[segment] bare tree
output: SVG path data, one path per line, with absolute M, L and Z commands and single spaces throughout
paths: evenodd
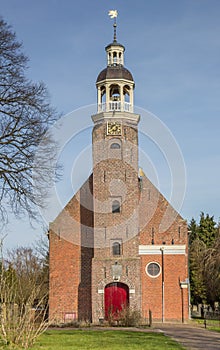
M 43 235 L 42 235 L 36 240 L 35 241 L 33 245 L 33 249 L 35 250 L 37 255 L 43 259 L 43 261 L 47 261 L 48 260 L 49 248 L 49 242 L 48 229 L 47 231 L 45 227 L 44 231 Z
M 43 206 L 48 187 L 55 180 L 56 175 L 54 163 L 56 151 L 56 145 L 48 131 L 49 127 L 53 124 L 57 117 L 56 113 L 49 103 L 47 89 L 43 83 L 34 83 L 27 79 L 25 75 L 27 68 L 28 59 L 22 52 L 22 44 L 16 40 L 16 36 L 9 25 L 0 17 L 0 220 L 5 223 L 7 219 L 8 210 L 17 216 L 28 213 L 30 219 L 36 218 L 36 206 Z
M 41 258 L 30 248 L 20 247 L 7 253 L 7 258 L 1 260 L 0 281 L 0 316 L 1 320 L 0 333 L 0 337 L 5 344 L 18 345 L 24 348 L 29 348 L 40 334 L 48 327 L 47 312 L 48 289 L 47 276 L 45 276 L 43 262 Z
M 38 298 L 41 298 L 40 294 L 44 295 L 48 294 L 48 279 L 44 269 L 45 259 L 39 256 L 36 251 L 29 247 L 18 247 L 7 252 L 7 256 L 4 264 L 8 271 L 14 271 L 15 275 L 16 275 L 17 285 L 19 284 L 19 289 L 16 293 L 16 302 L 18 305 L 27 304 L 28 299 L 32 292 L 33 287 L 40 285 L 41 287 Z

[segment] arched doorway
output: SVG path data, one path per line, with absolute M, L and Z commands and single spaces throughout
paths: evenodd
M 110 315 L 115 317 L 116 319 L 118 314 L 123 308 L 124 308 L 128 306 L 129 302 L 129 287 L 125 284 L 117 282 L 114 282 L 107 285 L 106 284 L 105 291 L 105 296 L 104 294 L 105 300 L 105 318 L 108 319 Z

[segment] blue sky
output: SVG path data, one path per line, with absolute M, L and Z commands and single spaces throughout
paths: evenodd
M 220 140 L 219 136 L 220 120 L 220 0 L 140 0 L 136 2 L 129 0 L 108 1 L 104 0 L 59 1 L 55 0 L 0 0 L 1 15 L 13 28 L 19 40 L 23 42 L 24 51 L 30 59 L 28 75 L 33 81 L 44 81 L 50 93 L 52 103 L 62 115 L 96 103 L 96 90 L 95 83 L 97 75 L 106 66 L 105 46 L 112 41 L 112 21 L 108 16 L 108 9 L 118 9 L 118 41 L 126 47 L 125 56 L 125 65 L 132 73 L 136 84 L 135 91 L 135 105 L 153 113 L 172 133 L 181 150 L 186 167 L 187 183 L 185 198 L 180 211 L 181 215 L 188 220 L 194 217 L 198 219 L 201 211 L 214 215 L 217 222 L 220 216 L 219 211 L 220 189 L 219 183 L 220 173 Z M 64 157 L 65 175 L 57 190 L 62 192 L 62 203 L 68 200 L 80 184 L 91 172 L 90 151 L 86 152 L 91 131 L 91 127 L 75 139 L 76 145 L 69 143 Z M 157 175 L 152 177 L 152 181 L 157 178 L 156 184 L 169 200 L 171 191 L 169 167 L 152 142 L 148 142 L 140 135 L 141 147 L 150 159 L 151 167 Z M 27 222 L 17 222 L 13 220 L 5 231 L 8 235 L 6 241 L 9 246 L 29 244 L 43 231 L 41 225 L 32 230 Z M 140 164 L 151 178 L 151 170 L 146 164 Z M 79 115 L 75 114 L 74 118 L 82 118 L 79 110 Z M 81 161 L 77 155 L 81 151 Z M 89 113 L 92 107 L 85 110 Z

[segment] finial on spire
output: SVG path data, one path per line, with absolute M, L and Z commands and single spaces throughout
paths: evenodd
M 108 14 L 112 20 L 114 17 L 114 25 L 113 23 L 114 31 L 114 42 L 117 42 L 117 38 L 116 34 L 117 24 L 116 19 L 118 15 L 118 11 L 116 10 L 109 10 L 109 13 Z

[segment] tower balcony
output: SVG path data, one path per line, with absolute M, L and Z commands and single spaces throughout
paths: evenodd
M 133 113 L 133 108 L 132 104 L 128 102 L 115 101 L 111 101 L 107 103 L 106 102 L 98 104 L 98 113 L 103 112 L 114 112 L 112 111 L 128 112 Z

